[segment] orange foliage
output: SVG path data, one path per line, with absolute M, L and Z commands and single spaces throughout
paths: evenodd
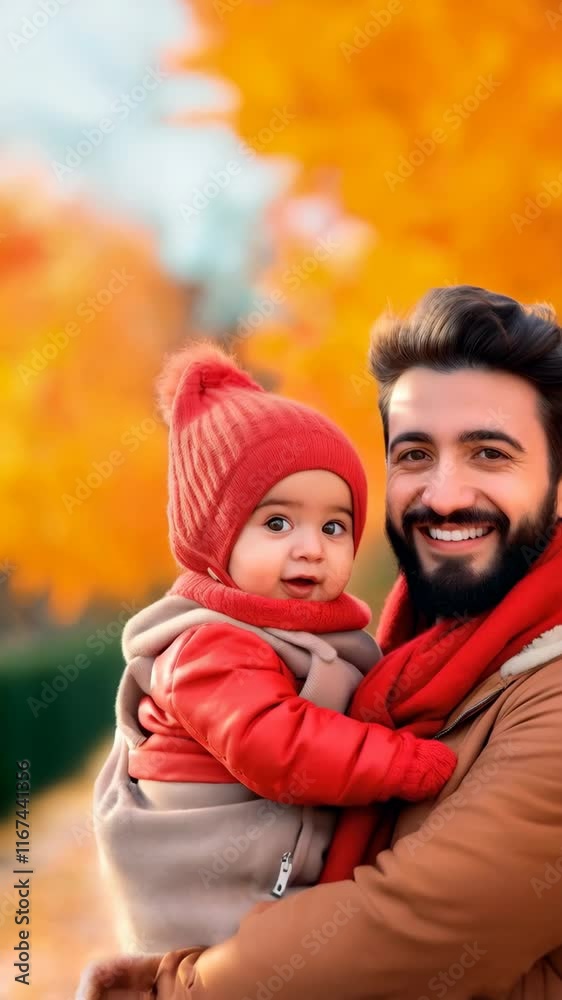
M 21 597 L 48 590 L 50 611 L 61 621 L 72 622 L 91 597 L 135 601 L 152 581 L 173 579 L 174 570 L 166 539 L 166 429 L 153 411 L 152 384 L 165 350 L 174 348 L 182 338 L 181 310 L 186 304 L 159 274 L 148 238 L 97 216 L 73 203 L 57 201 L 36 177 L 3 183 L 0 189 L 0 214 L 3 230 L 0 246 L 0 409 L 2 525 L 2 556 L 7 562 L 14 594 Z
M 544 0 L 465 6 L 436 0 L 417 5 L 398 0 L 324 0 L 191 0 L 203 28 L 204 48 L 175 58 L 185 68 L 202 69 L 231 83 L 242 97 L 235 127 L 260 156 L 291 156 L 301 169 L 290 198 L 275 202 L 268 221 L 277 238 L 276 256 L 260 279 L 253 319 L 234 332 L 233 347 L 270 384 L 327 412 L 354 438 L 365 460 L 371 481 L 371 534 L 379 529 L 383 505 L 383 459 L 374 388 L 365 370 L 369 326 L 383 307 L 407 308 L 431 285 L 472 282 L 514 295 L 523 301 L 546 300 L 562 306 L 559 258 L 562 204 L 562 163 L 559 124 L 562 96 L 559 62 L 562 15 Z M 14 566 L 13 589 L 21 595 L 50 587 L 52 613 L 69 622 L 93 595 L 131 601 L 174 572 L 166 541 L 165 428 L 153 422 L 152 383 L 164 352 L 182 342 L 181 297 L 160 275 L 147 238 L 57 199 L 34 179 L 0 182 L 0 411 L 3 556 Z M 87 299 L 107 289 L 114 268 L 135 276 L 90 319 L 86 319 Z M 74 506 L 77 482 L 119 460 L 106 479 Z M 53 339 L 71 321 L 80 329 L 61 350 Z M 51 354 L 44 369 L 29 372 L 33 360 Z
M 562 101 L 562 79 L 559 68 L 562 17 L 556 5 L 528 0 L 490 5 L 453 5 L 442 0 L 417 5 L 395 0 L 378 4 L 356 0 L 268 0 L 194 0 L 206 41 L 203 51 L 186 54 L 182 63 L 225 78 L 239 89 L 241 98 L 238 128 L 245 140 L 263 154 L 290 154 L 303 166 L 295 193 L 324 193 L 340 206 L 342 218 L 357 217 L 370 224 L 373 238 L 350 267 L 341 267 L 339 250 L 292 292 L 283 280 L 288 258 L 296 263 L 311 251 L 279 230 L 279 260 L 268 277 L 270 288 L 285 288 L 284 313 L 271 330 L 266 320 L 247 342 L 247 354 L 259 365 L 280 371 L 282 390 L 323 407 L 358 441 L 375 485 L 372 525 L 382 510 L 381 437 L 373 415 L 374 392 L 363 372 L 370 321 L 389 304 L 400 310 L 410 306 L 429 286 L 456 283 L 481 284 L 528 301 L 549 300 L 562 306 L 559 260 L 562 204 L 562 151 L 558 124 Z M 288 119 L 284 129 L 267 129 L 272 117 L 280 112 Z

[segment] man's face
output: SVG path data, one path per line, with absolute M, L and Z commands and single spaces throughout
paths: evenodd
M 437 616 L 476 615 L 498 604 L 530 567 L 529 549 L 544 548 L 558 517 L 562 515 L 562 486 L 550 480 L 547 441 L 538 410 L 538 394 L 527 381 L 507 373 L 470 369 L 444 373 L 417 366 L 404 373 L 396 383 L 390 399 L 386 534 L 406 575 L 414 604 L 432 620 Z

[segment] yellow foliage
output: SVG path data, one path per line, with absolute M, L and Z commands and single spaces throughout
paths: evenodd
M 54 201 L 37 183 L 4 184 L 0 192 L 0 215 L 4 232 L 0 245 L 0 411 L 2 526 L 2 558 L 8 561 L 13 593 L 19 597 L 48 592 L 50 610 L 59 621 L 71 622 L 91 598 L 135 602 L 153 581 L 174 579 L 174 566 L 167 547 L 166 504 L 166 429 L 153 412 L 152 384 L 165 350 L 176 346 L 181 336 L 181 299 L 158 273 L 151 245 L 142 234 L 128 231 L 73 204 Z
M 338 272 L 339 251 L 294 291 L 287 289 L 282 277 L 288 261 L 311 252 L 280 228 L 278 234 L 279 260 L 268 276 L 269 286 L 285 290 L 283 314 L 271 331 L 266 320 L 245 343 L 245 352 L 258 367 L 277 371 L 281 390 L 326 409 L 357 440 L 372 477 L 371 529 L 379 525 L 382 508 L 382 442 L 373 414 L 374 393 L 363 373 L 370 323 L 387 305 L 403 311 L 432 285 L 463 283 L 483 285 L 528 301 L 547 300 L 562 305 L 559 257 L 562 204 L 562 148 L 558 125 L 562 103 L 560 52 L 562 14 L 556 4 L 526 0 L 464 6 L 436 0 L 416 5 L 400 1 L 314 0 L 194 0 L 206 43 L 201 52 L 184 56 L 183 64 L 227 79 L 241 94 L 237 126 L 245 140 L 263 155 L 289 154 L 302 166 L 294 194 L 322 194 L 338 204 L 342 218 L 360 218 L 370 226 L 374 237 L 351 272 Z M 287 121 L 283 129 L 269 127 L 280 111 Z
M 502 0 L 498 5 L 364 0 L 190 0 L 203 27 L 204 48 L 178 59 L 185 68 L 198 68 L 230 82 L 241 96 L 236 128 L 260 156 L 291 156 L 301 169 L 290 197 L 273 205 L 268 222 L 276 238 L 276 253 L 256 295 L 256 321 L 233 337 L 233 346 L 267 383 L 328 413 L 352 436 L 365 460 L 371 482 L 370 533 L 379 532 L 383 507 L 384 459 L 373 386 L 365 369 L 370 324 L 387 305 L 404 310 L 432 285 L 470 282 L 514 295 L 524 302 L 549 301 L 561 307 L 560 246 L 562 207 L 560 8 L 543 0 Z M 13 564 L 12 587 L 21 595 L 49 589 L 52 613 L 69 622 L 92 596 L 134 602 L 150 584 L 172 577 L 174 571 L 166 536 L 165 428 L 153 422 L 152 385 L 164 352 L 182 341 L 181 296 L 160 277 L 148 239 L 68 203 L 62 204 L 33 181 L 9 184 L 3 179 L 0 194 L 0 392 L 2 558 Z M 125 269 L 135 277 L 88 321 L 87 299 L 106 290 L 113 270 Z M 123 459 L 87 498 L 72 505 L 78 483 L 113 459 Z M 63 349 L 56 349 L 56 338 L 70 321 L 80 328 Z M 275 315 L 258 307 L 274 295 L 279 307 Z M 32 358 L 51 356 L 42 370 L 33 370 Z M 318 253 L 321 239 L 334 249 Z

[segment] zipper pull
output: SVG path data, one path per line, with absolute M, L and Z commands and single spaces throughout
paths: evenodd
M 284 893 L 287 887 L 293 867 L 293 851 L 288 851 L 283 854 L 281 860 L 281 864 L 274 888 L 271 890 L 270 894 L 279 899 Z

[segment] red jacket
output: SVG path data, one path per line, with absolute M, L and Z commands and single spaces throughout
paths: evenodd
M 240 782 L 263 798 L 279 801 L 285 793 L 296 805 L 363 805 L 397 796 L 419 801 L 441 788 L 444 778 L 428 768 L 426 756 L 432 744 L 405 731 L 394 731 L 373 723 L 355 720 L 330 709 L 320 707 L 298 696 L 300 682 L 268 644 L 252 633 L 223 622 L 195 626 L 180 634 L 167 650 L 154 659 L 150 693 L 140 701 L 139 723 L 151 736 L 129 754 L 129 773 L 133 778 L 193 782 Z

